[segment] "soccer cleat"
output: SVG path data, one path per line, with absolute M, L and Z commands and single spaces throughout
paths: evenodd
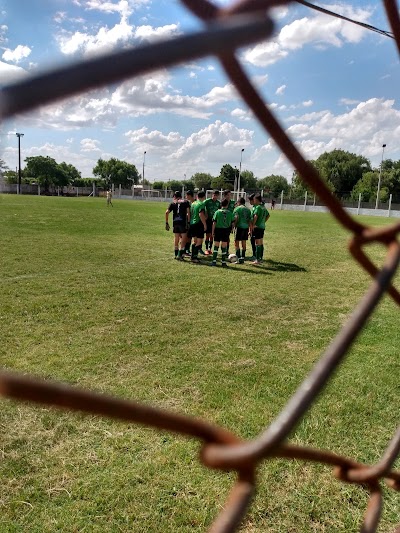
M 257 260 L 252 261 L 252 264 L 256 265 L 260 265 L 262 263 L 260 261 L 256 259 Z
M 181 255 L 179 256 L 178 256 L 175 258 L 179 261 L 184 261 L 184 257 Z
M 204 251 L 201 249 L 199 249 L 199 253 L 202 255 L 206 255 Z
M 221 266 L 225 268 L 227 268 L 227 263 L 226 262 L 222 262 L 222 265 Z
M 238 264 L 244 264 L 244 258 L 240 258 L 238 262 L 240 263 Z
M 254 256 L 252 256 L 248 258 L 248 262 L 249 261 L 253 262 L 256 261 L 256 257 Z
M 214 266 L 213 267 L 217 266 L 217 265 L 216 261 L 212 261 L 210 266 Z

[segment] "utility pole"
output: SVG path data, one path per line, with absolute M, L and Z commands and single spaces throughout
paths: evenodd
M 145 177 L 145 161 L 146 151 L 144 151 L 143 156 L 143 164 L 142 181 L 143 188 L 142 190 L 144 189 L 145 181 L 144 183 Z
M 18 194 L 21 194 L 21 137 L 25 136 L 24 135 L 23 133 L 16 133 L 16 135 L 18 138 L 18 161 L 19 165 L 18 166 Z
M 382 156 L 379 174 L 378 186 L 377 191 L 376 202 L 375 209 L 378 209 L 379 200 L 379 196 L 381 184 L 382 167 L 383 165 L 384 150 L 386 146 L 386 144 L 383 144 L 382 147 Z

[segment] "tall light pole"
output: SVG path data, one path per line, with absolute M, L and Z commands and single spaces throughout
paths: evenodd
M 21 137 L 25 136 L 24 135 L 23 133 L 16 133 L 16 135 L 18 138 L 18 160 L 19 164 L 18 169 L 18 194 L 21 194 Z
M 145 174 L 145 161 L 146 151 L 144 151 L 143 156 L 143 166 L 142 179 L 142 183 L 144 189 L 145 182 L 144 184 Z
M 379 208 L 378 207 L 379 201 L 379 197 L 381 182 L 382 168 L 383 164 L 384 150 L 386 146 L 386 144 L 383 144 L 382 147 L 382 155 L 380 168 L 379 175 L 378 185 L 377 192 L 375 209 Z
M 238 192 L 238 196 L 240 192 L 240 187 L 241 171 L 242 161 L 242 157 L 244 150 L 244 148 L 242 148 L 241 151 L 240 164 L 239 169 L 238 182 L 238 186 L 237 188 Z

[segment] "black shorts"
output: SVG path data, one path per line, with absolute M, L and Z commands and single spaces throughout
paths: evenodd
M 230 226 L 229 228 L 215 228 L 214 237 L 214 241 L 219 242 L 227 242 L 229 241 L 229 237 L 231 230 Z
M 237 228 L 236 231 L 236 235 L 235 240 L 238 241 L 247 241 L 248 239 L 249 228 Z
M 254 227 L 253 230 L 253 237 L 258 240 L 259 239 L 263 239 L 264 235 L 264 233 L 265 229 L 263 228 Z
M 181 225 L 177 224 L 173 226 L 173 233 L 176 234 L 183 234 L 187 233 L 187 228 L 185 225 Z
M 207 223 L 207 227 L 206 232 L 207 234 L 211 234 L 212 232 L 213 219 L 212 218 L 208 218 L 206 222 Z
M 190 225 L 189 233 L 191 238 L 198 238 L 202 239 L 204 238 L 204 234 L 205 232 L 203 222 L 198 222 L 198 223 Z

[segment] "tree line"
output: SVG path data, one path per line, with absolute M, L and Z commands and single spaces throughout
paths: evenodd
M 366 157 L 337 149 L 322 154 L 315 160 L 310 161 L 332 192 L 340 199 L 358 200 L 360 192 L 363 201 L 370 202 L 376 199 L 378 183 L 381 173 L 380 202 L 386 202 L 392 193 L 394 203 L 400 201 L 400 162 L 387 159 L 382 162 L 382 168 L 373 168 Z M 65 162 L 58 163 L 50 156 L 34 156 L 25 158 L 25 167 L 22 171 L 22 183 L 36 183 L 41 185 L 45 191 L 71 185 L 77 187 L 94 185 L 104 188 L 121 185 L 124 189 L 142 183 L 142 178 L 135 165 L 113 158 L 107 160 L 99 159 L 92 171 L 95 178 L 82 178 L 81 173 L 72 165 Z M 304 183 L 296 171 L 294 172 L 291 185 L 284 176 L 273 174 L 258 179 L 251 170 L 242 170 L 240 174 L 240 188 L 249 191 L 261 190 L 266 197 L 278 198 L 282 192 L 294 199 L 304 197 L 306 191 L 313 193 Z M 171 190 L 190 189 L 233 189 L 237 187 L 239 178 L 239 170 L 229 164 L 224 164 L 217 176 L 202 172 L 195 173 L 189 179 L 156 181 L 151 185 L 146 179 L 143 185 L 160 190 L 167 188 Z M 0 158 L 0 171 L 8 183 L 18 183 L 18 173 L 7 168 L 4 162 Z

